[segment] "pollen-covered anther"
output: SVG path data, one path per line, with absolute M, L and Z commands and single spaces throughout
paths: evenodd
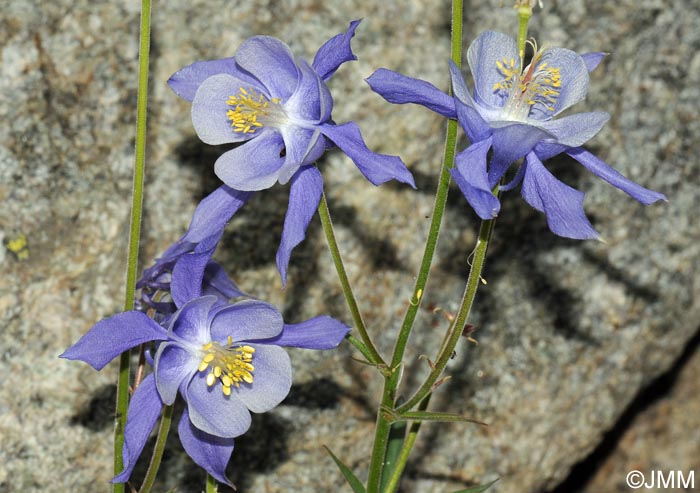
M 254 380 L 253 373 L 255 368 L 252 362 L 255 348 L 247 345 L 234 346 L 230 336 L 224 346 L 212 341 L 202 346 L 201 350 L 205 352 L 198 369 L 202 372 L 210 368 L 210 372 L 206 375 L 206 383 L 210 388 L 218 382 L 222 384 L 222 391 L 226 396 L 230 395 L 232 387 L 240 387 L 241 382 L 252 384 Z
M 535 53 L 530 64 L 521 72 L 519 66 L 512 58 L 496 61 L 496 68 L 504 78 L 493 86 L 494 91 L 501 92 L 506 99 L 503 109 L 505 118 L 517 121 L 525 121 L 534 107 L 539 104 L 539 109 L 554 112 L 557 99 L 560 93 L 559 89 L 562 85 L 560 68 L 552 67 L 544 60 L 546 56 L 545 51 L 538 49 L 536 44 L 533 40 L 528 42 L 533 48 Z
M 273 98 L 269 99 L 264 95 L 259 93 L 252 88 L 246 89 L 240 86 L 238 94 L 229 97 L 227 101 L 227 105 L 233 107 L 226 112 L 227 117 L 235 133 L 253 134 L 258 129 L 268 124 L 275 124 L 287 117 L 280 104 L 280 98 Z

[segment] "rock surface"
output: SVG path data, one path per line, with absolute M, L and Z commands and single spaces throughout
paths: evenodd
M 629 177 L 670 197 L 670 203 L 643 207 L 566 160 L 552 162 L 551 169 L 571 185 L 587 192 L 586 210 L 607 243 L 565 241 L 548 233 L 544 217 L 529 208 L 515 193 L 506 194 L 473 318 L 479 346 L 461 345 L 448 371 L 453 377 L 433 400 L 436 408 L 467 414 L 491 426 L 426 426 L 415 453 L 405 492 L 445 492 L 501 477 L 491 492 L 522 493 L 552 489 L 594 448 L 645 384 L 671 366 L 698 328 L 700 316 L 700 230 L 693 211 L 700 210 L 698 149 L 700 85 L 700 5 L 682 0 L 573 1 L 548 3 L 532 24 L 532 35 L 580 51 L 612 52 L 593 76 L 585 109 L 611 111 L 613 119 L 588 147 Z M 118 311 L 123 302 L 123 278 L 133 147 L 139 15 L 139 3 L 12 0 L 0 13 L 0 116 L 0 235 L 6 247 L 0 249 L 0 371 L 4 376 L 0 396 L 0 492 L 108 491 L 115 365 L 100 372 L 56 357 L 95 322 Z M 387 105 L 362 82 L 376 67 L 387 67 L 447 87 L 449 2 L 323 2 L 316 0 L 241 2 L 175 0 L 154 5 L 149 140 L 143 259 L 145 264 L 181 235 L 198 200 L 218 185 L 211 166 L 221 150 L 200 144 L 191 127 L 188 104 L 174 96 L 164 83 L 173 71 L 195 60 L 228 56 L 251 34 L 270 34 L 287 41 L 295 52 L 311 57 L 319 45 L 359 16 L 364 18 L 352 45 L 360 61 L 344 66 L 332 80 L 335 121 L 356 120 L 373 150 L 402 156 L 417 178 L 419 193 L 392 184 L 376 189 L 365 181 L 346 157 L 335 151 L 320 164 L 346 263 L 367 321 L 380 346 L 388 351 L 410 295 L 429 221 L 445 123 L 423 108 Z M 297 384 L 284 405 L 256 419 L 250 432 L 237 441 L 230 474 L 242 492 L 337 491 L 347 487 L 320 445 L 327 444 L 364 478 L 380 382 L 344 347 L 332 354 L 292 353 Z M 273 262 L 288 195 L 282 186 L 257 195 L 232 222 L 218 255 L 242 288 L 284 308 L 288 322 L 327 312 L 350 323 L 317 220 L 312 221 L 307 241 L 294 253 L 288 288 L 283 291 Z M 437 258 L 405 373 L 405 393 L 413 389 L 426 365 L 417 356 L 436 352 L 444 319 L 428 307 L 456 310 L 478 224 L 458 192 L 453 189 Z M 159 490 L 200 491 L 204 477 L 173 441 L 161 469 Z M 491 2 L 466 2 L 465 45 L 485 28 L 514 33 L 514 13 Z M 15 240 L 27 238 L 28 249 L 13 254 Z

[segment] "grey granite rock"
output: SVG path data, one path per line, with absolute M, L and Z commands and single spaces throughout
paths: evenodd
M 588 147 L 635 181 L 668 194 L 670 202 L 645 208 L 563 159 L 550 166 L 566 182 L 587 192 L 586 210 L 608 243 L 573 242 L 549 234 L 544 220 L 514 193 L 506 194 L 473 318 L 479 346 L 461 345 L 449 371 L 453 378 L 439 392 L 434 406 L 487 421 L 490 427 L 426 425 L 404 486 L 406 492 L 444 492 L 500 477 L 494 493 L 533 492 L 552 488 L 595 446 L 646 382 L 670 367 L 699 326 L 699 227 L 693 213 L 700 208 L 699 186 L 700 5 L 682 0 L 548 1 L 531 26 L 536 38 L 581 51 L 612 52 L 593 76 L 585 109 L 611 111 L 613 119 Z M 85 365 L 55 358 L 98 319 L 117 312 L 122 304 L 136 90 L 138 2 L 114 2 L 10 0 L 0 13 L 0 116 L 0 234 L 5 244 L 26 236 L 28 257 L 0 248 L 0 371 L 4 377 L 0 395 L 0 492 L 107 491 L 110 474 L 114 364 L 98 374 Z M 153 20 L 150 120 L 143 262 L 148 262 L 184 232 L 196 202 L 218 184 L 210 169 L 220 150 L 199 144 L 190 125 L 188 104 L 175 97 L 164 84 L 171 73 L 194 60 L 229 56 L 246 37 L 259 33 L 275 35 L 309 57 L 326 38 L 345 29 L 350 19 L 365 18 L 352 45 L 360 61 L 344 66 L 331 83 L 335 121 L 356 120 L 373 150 L 401 155 L 417 177 L 419 193 L 392 184 L 376 189 L 367 184 L 347 158 L 335 151 L 320 164 L 346 262 L 368 324 L 382 348 L 388 350 L 408 300 L 428 227 L 445 122 L 422 108 L 390 106 L 361 81 L 381 65 L 447 87 L 449 2 L 197 1 L 156 2 Z M 327 444 L 364 478 L 380 383 L 366 367 L 351 361 L 348 346 L 332 354 L 292 353 L 297 382 L 286 404 L 255 420 L 251 433 L 238 440 L 231 471 L 242 492 L 339 491 L 344 482 L 320 445 Z M 307 240 L 293 256 L 288 289 L 282 290 L 273 262 L 288 192 L 280 187 L 257 195 L 232 222 L 218 255 L 244 289 L 281 306 L 291 322 L 325 311 L 349 321 L 317 220 L 312 223 Z M 454 189 L 438 254 L 406 368 L 405 392 L 409 393 L 426 367 L 419 354 L 435 354 L 444 320 L 429 307 L 456 310 L 478 222 Z M 493 2 L 466 2 L 465 44 L 485 28 L 514 32 L 514 12 Z M 201 491 L 204 477 L 174 443 L 163 464 L 159 490 Z

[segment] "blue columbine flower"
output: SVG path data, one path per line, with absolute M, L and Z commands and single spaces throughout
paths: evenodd
M 170 317 L 166 329 L 141 312 L 132 311 L 121 313 L 97 323 L 74 345 L 62 354 L 63 358 L 84 361 L 99 370 L 121 353 L 141 344 L 157 342 L 157 350 L 153 359 L 154 372 L 146 377 L 134 392 L 127 415 L 123 453 L 125 468 L 113 481 L 124 482 L 128 479 L 161 413 L 163 405 L 172 405 L 179 392 L 187 404 L 178 427 L 179 436 L 185 450 L 194 461 L 220 482 L 231 484 L 224 473 L 234 446 L 233 439 L 247 431 L 251 421 L 250 412 L 261 413 L 276 407 L 288 394 L 291 384 L 291 367 L 289 358 L 282 346 L 312 349 L 330 349 L 336 347 L 349 331 L 347 326 L 327 316 L 319 316 L 298 324 L 285 324 L 279 311 L 273 306 L 262 301 L 246 300 L 224 306 L 218 297 L 213 295 L 199 296 L 201 289 L 193 285 L 180 291 L 195 296 L 180 306 L 177 312 Z
M 581 146 L 595 135 L 610 118 L 605 112 L 580 113 L 558 118 L 559 114 L 584 99 L 589 85 L 588 72 L 594 69 L 604 57 L 604 53 L 590 53 L 581 56 L 570 50 L 561 48 L 539 49 L 533 41 L 534 54 L 530 63 L 523 69 L 515 40 L 499 32 L 484 32 L 472 43 L 468 51 L 468 61 L 474 80 L 473 96 L 468 89 L 458 68 L 450 61 L 450 68 L 454 98 L 449 96 L 431 84 L 384 69 L 377 70 L 367 81 L 373 90 L 392 103 L 418 103 L 448 118 L 457 118 L 471 142 L 470 146 L 458 155 L 451 173 L 467 200 L 482 219 L 491 219 L 499 213 L 500 203 L 491 192 L 515 161 L 525 158 L 511 182 L 499 188 L 509 190 L 522 183 L 522 195 L 529 204 L 546 215 L 550 229 L 558 235 L 576 239 L 599 238 L 583 211 L 583 193 L 558 181 L 541 162 L 563 152 L 574 158 L 599 177 L 646 205 L 666 198 L 662 194 L 646 189 L 624 177 Z M 491 149 L 493 158 L 487 163 L 487 155 Z
M 288 46 L 278 39 L 267 36 L 255 36 L 242 43 L 234 57 L 217 60 L 196 62 L 175 73 L 167 83 L 177 94 L 192 103 L 192 121 L 198 136 L 207 144 L 243 143 L 224 153 L 215 163 L 215 173 L 227 186 L 236 191 L 256 191 L 266 189 L 278 182 L 284 184 L 291 181 L 290 200 L 276 261 L 282 278 L 286 282 L 286 270 L 292 249 L 303 240 L 307 226 L 317 207 L 322 193 L 322 178 L 314 163 L 333 143 L 350 157 L 365 177 L 375 186 L 393 179 L 415 186 L 412 175 L 398 157 L 374 153 L 368 149 L 356 124 L 352 122 L 336 125 L 331 119 L 333 101 L 326 83 L 342 63 L 356 59 L 349 44 L 360 21 L 352 21 L 347 31 L 328 40 L 317 52 L 311 65 L 302 58 L 295 58 Z

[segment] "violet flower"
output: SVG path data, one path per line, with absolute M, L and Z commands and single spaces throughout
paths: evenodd
M 192 121 L 198 136 L 207 144 L 242 143 L 219 157 L 215 164 L 215 173 L 227 186 L 236 191 L 256 191 L 266 189 L 278 182 L 284 184 L 291 181 L 290 200 L 276 261 L 283 281 L 286 282 L 286 270 L 292 249 L 303 240 L 309 222 L 318 206 L 322 192 L 322 176 L 313 164 L 333 143 L 350 157 L 365 177 L 375 185 L 394 179 L 415 187 L 412 175 L 398 157 L 374 153 L 368 149 L 356 124 L 352 122 L 336 125 L 331 119 L 333 101 L 326 83 L 342 63 L 356 59 L 349 44 L 360 21 L 352 21 L 347 31 L 328 40 L 317 52 L 311 65 L 302 58 L 295 58 L 288 46 L 278 39 L 267 36 L 254 36 L 243 43 L 233 57 L 217 60 L 196 62 L 175 73 L 168 82 L 175 93 L 192 103 Z
M 595 135 L 610 118 L 605 112 L 587 112 L 556 118 L 562 112 L 584 99 L 589 85 L 588 72 L 596 67 L 605 55 L 601 53 L 591 53 L 580 56 L 573 51 L 561 48 L 540 49 L 533 43 L 535 52 L 529 65 L 522 70 L 516 42 L 505 34 L 488 31 L 480 35 L 468 49 L 468 61 L 474 80 L 473 96 L 468 89 L 458 68 L 450 61 L 450 68 L 454 98 L 450 97 L 431 84 L 384 69 L 377 70 L 367 81 L 373 90 L 392 103 L 418 103 L 448 118 L 457 118 L 471 142 L 470 146 L 457 156 L 451 173 L 466 199 L 482 219 L 491 219 L 499 213 L 500 203 L 492 191 L 515 161 L 525 158 L 511 182 L 499 188 L 507 191 L 522 183 L 521 195 L 534 208 L 546 214 L 549 227 L 556 235 L 577 239 L 599 238 L 583 211 L 583 193 L 557 180 L 541 162 L 562 153 L 568 154 L 596 175 L 646 205 L 667 198 L 662 194 L 642 187 L 623 176 L 581 146 Z M 488 151 L 492 149 L 492 159 L 487 163 Z
M 167 330 L 140 311 L 132 311 L 121 313 L 97 323 L 74 345 L 62 354 L 63 358 L 84 361 L 99 370 L 119 354 L 141 344 L 157 341 L 158 347 L 154 359 L 154 371 L 141 382 L 131 400 L 127 416 L 123 454 L 125 469 L 112 480 L 117 483 L 127 481 L 161 413 L 163 405 L 172 405 L 179 391 L 187 404 L 177 430 L 185 450 L 195 462 L 220 482 L 231 485 L 224 472 L 234 447 L 234 439 L 247 431 L 251 422 L 250 412 L 261 413 L 276 407 L 288 394 L 291 384 L 291 367 L 289 358 L 282 346 L 316 349 L 330 349 L 336 347 L 349 331 L 347 326 L 327 316 L 320 316 L 298 324 L 284 324 L 280 312 L 270 304 L 260 301 L 246 300 L 224 306 L 216 296 L 198 296 L 201 288 L 193 284 L 182 291 L 193 295 L 168 321 Z

